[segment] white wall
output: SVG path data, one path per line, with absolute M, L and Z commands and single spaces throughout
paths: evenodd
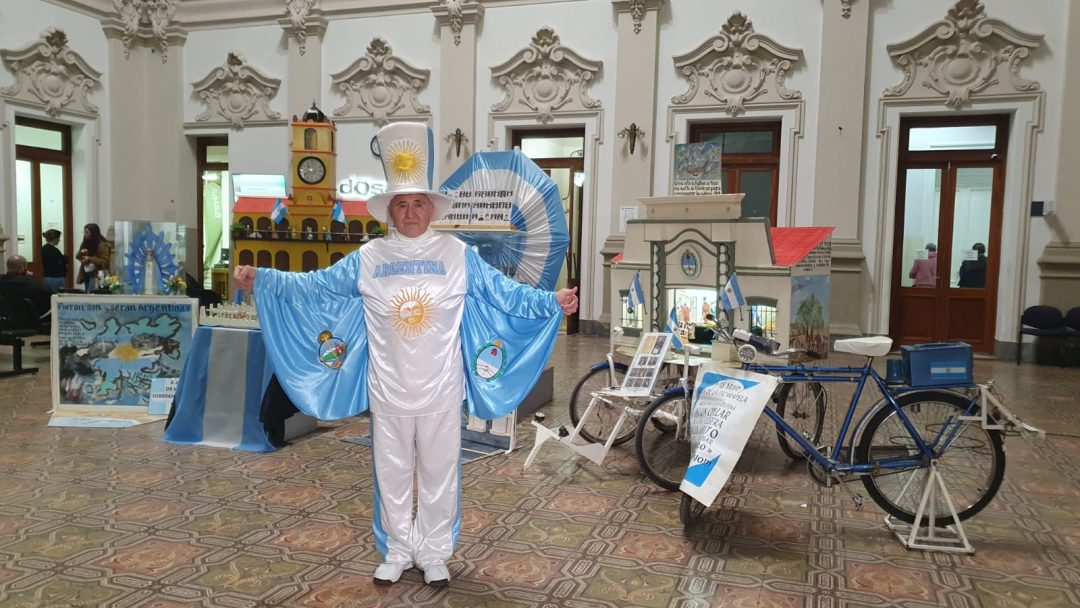
M 229 52 L 236 51 L 246 57 L 248 65 L 268 76 L 283 81 L 276 96 L 270 103 L 270 108 L 286 117 L 290 116 L 286 104 L 286 83 L 288 75 L 288 50 L 284 30 L 278 25 L 217 30 L 201 30 L 190 32 L 184 45 L 183 62 L 184 90 L 188 93 L 184 106 L 184 121 L 191 122 L 205 109 L 191 85 L 225 63 Z M 222 117 L 214 115 L 210 120 L 219 121 Z
M 11 103 L 0 102 L 0 121 L 9 137 L 0 137 L 0 225 L 13 234 L 15 225 L 14 170 L 14 119 L 17 114 L 73 125 L 73 236 L 76 248 L 81 238 L 81 226 L 89 222 L 99 223 L 104 228 L 111 224 L 112 218 L 108 202 L 110 198 L 110 185 L 108 177 L 109 147 L 108 134 L 108 52 L 104 34 L 98 21 L 85 15 L 38 0 L 0 0 L 0 48 L 7 50 L 19 49 L 38 41 L 41 34 L 50 27 L 58 27 L 67 34 L 69 48 L 76 52 L 94 69 L 103 73 L 101 87 L 89 96 L 90 102 L 99 108 L 99 117 L 95 119 L 62 117 L 52 118 L 38 110 Z M 0 65 L 0 88 L 14 84 L 13 75 Z
M 1064 50 L 1067 0 L 1048 0 L 1036 3 L 1019 3 L 1008 0 L 983 0 L 987 15 L 1002 20 L 1023 31 L 1044 35 L 1044 47 L 1032 53 L 1021 74 L 1028 79 L 1038 81 L 1045 92 L 1045 107 L 1034 153 L 1033 188 L 1031 194 L 1021 191 L 1020 175 L 1028 118 L 1033 109 L 1029 104 L 975 104 L 974 111 L 1005 113 L 1016 113 L 1010 128 L 999 282 L 996 334 L 998 340 L 1014 341 L 1020 307 L 1037 303 L 1039 286 L 1037 259 L 1051 238 L 1046 219 L 1032 218 L 1029 237 L 1025 248 L 1023 229 L 1030 200 L 1053 199 L 1056 177 L 1062 107 L 1061 103 L 1063 66 L 1056 59 Z M 870 275 L 869 284 L 874 285 L 878 300 L 873 307 L 880 313 L 887 305 L 891 273 L 895 188 L 881 188 L 881 141 L 878 137 L 880 120 L 878 102 L 884 90 L 902 82 L 903 73 L 888 57 L 887 45 L 908 40 L 933 23 L 944 18 L 950 6 L 935 0 L 906 0 L 899 2 L 872 5 L 865 170 L 863 194 L 862 243 Z M 870 310 L 863 326 L 873 333 L 887 333 L 888 317 Z M 924 108 L 909 108 L 903 114 L 955 115 L 941 103 L 935 103 Z M 896 141 L 889 143 L 888 171 L 896 172 Z M 1024 303 L 1014 296 L 1019 291 Z M 1026 254 L 1026 265 L 1020 266 Z
M 591 118 L 556 118 L 548 127 L 583 127 L 587 130 L 584 149 L 586 178 L 583 223 L 581 270 L 581 319 L 598 319 L 603 312 L 602 259 L 598 252 L 615 226 L 611 188 L 612 158 L 616 127 L 613 123 L 617 44 L 616 19 L 610 0 L 585 0 L 580 2 L 569 2 L 540 5 L 493 7 L 487 8 L 477 43 L 477 66 L 476 149 L 510 149 L 512 143 L 507 134 L 507 128 L 535 128 L 544 127 L 532 117 L 501 122 L 494 129 L 490 127 L 491 107 L 504 99 L 505 95 L 491 75 L 491 68 L 507 61 L 520 50 L 529 46 L 535 33 L 545 25 L 552 27 L 563 45 L 586 59 L 604 62 L 601 71 L 587 90 L 588 96 L 601 101 L 602 121 Z M 601 142 L 597 152 L 593 144 L 597 138 Z M 509 111 L 517 112 L 514 105 Z
M 809 225 L 813 219 L 814 167 L 814 147 L 821 49 L 822 4 L 818 2 L 793 3 L 788 0 L 759 0 L 749 3 L 732 0 L 680 0 L 671 6 L 672 19 L 661 21 L 659 50 L 657 108 L 654 165 L 654 196 L 669 195 L 672 159 L 671 144 L 686 143 L 687 132 L 678 132 L 674 142 L 668 142 L 668 110 L 673 107 L 672 98 L 688 91 L 688 81 L 675 70 L 673 58 L 691 51 L 710 38 L 721 33 L 721 28 L 734 12 L 741 12 L 749 18 L 755 32 L 769 37 L 781 45 L 802 51 L 803 61 L 792 66 L 785 85 L 788 89 L 800 91 L 805 104 L 802 138 L 798 143 L 797 179 L 793 193 L 788 186 L 788 166 L 785 161 L 792 152 L 789 148 L 788 133 L 793 116 L 783 116 L 778 225 L 788 225 L 786 217 L 795 216 L 794 225 Z M 758 112 L 750 110 L 734 120 L 763 120 L 781 118 L 779 112 Z M 710 115 L 695 115 L 694 121 L 733 120 L 726 112 Z

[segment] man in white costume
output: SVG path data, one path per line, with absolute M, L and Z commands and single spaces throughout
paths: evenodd
M 431 188 L 433 138 L 426 124 L 398 123 L 380 129 L 377 136 L 388 183 L 387 191 L 368 200 L 369 213 L 393 228 L 387 236 L 363 246 L 328 269 L 302 274 L 239 266 L 234 274 L 236 288 L 254 289 L 262 327 L 276 374 L 299 409 L 322 419 L 335 419 L 371 409 L 376 502 L 373 520 L 377 545 L 385 560 L 374 572 L 375 584 L 392 585 L 409 567 L 419 567 L 428 585 L 447 586 L 450 578 L 447 565 L 460 524 L 460 435 L 463 399 L 467 398 L 471 412 L 489 418 L 508 414 L 520 401 L 522 387 L 531 388 L 550 352 L 561 315 L 577 311 L 576 287 L 552 293 L 516 283 L 495 270 L 457 238 L 432 231 L 429 224 L 447 214 L 451 200 Z M 504 349 L 507 364 L 503 378 L 493 378 L 488 365 L 478 376 L 479 353 Z M 413 517 L 413 471 L 418 475 L 417 514 Z M 320 306 L 328 301 L 338 308 Z

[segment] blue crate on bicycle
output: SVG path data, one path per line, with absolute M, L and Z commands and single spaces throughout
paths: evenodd
M 973 364 L 972 347 L 966 343 L 957 342 L 953 343 L 932 343 L 901 346 L 901 351 L 905 381 L 909 386 L 916 387 L 968 385 L 973 383 Z

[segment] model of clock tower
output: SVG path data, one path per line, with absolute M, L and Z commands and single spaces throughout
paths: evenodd
M 311 108 L 298 120 L 294 117 L 291 127 L 292 131 L 291 156 L 293 204 L 303 206 L 332 206 L 336 197 L 335 154 L 335 135 L 336 125 L 313 103 Z

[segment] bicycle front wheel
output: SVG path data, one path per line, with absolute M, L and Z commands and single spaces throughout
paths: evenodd
M 777 388 L 776 411 L 779 416 L 803 437 L 816 447 L 822 432 L 826 409 L 826 391 L 820 382 L 784 382 Z M 806 454 L 802 447 L 792 439 L 777 424 L 777 437 L 780 448 L 790 460 L 802 460 L 806 458 Z
M 1005 456 L 1000 431 L 983 429 L 979 421 L 957 421 L 968 408 L 971 401 L 962 395 L 946 391 L 927 391 L 901 395 L 896 399 L 904 414 L 934 453 L 938 470 L 955 506 L 960 520 L 966 520 L 981 511 L 992 499 L 1000 488 L 1005 470 Z M 876 413 L 867 424 L 856 451 L 856 463 L 881 466 L 861 479 L 870 497 L 889 514 L 909 524 L 913 523 L 930 470 L 928 466 L 914 465 L 907 468 L 888 468 L 890 464 L 919 458 L 919 449 L 894 408 L 886 407 Z M 948 505 L 939 491 L 932 506 L 928 504 L 919 525 L 926 525 L 930 520 L 929 511 L 933 508 L 935 526 L 953 524 Z
M 682 390 L 661 396 L 650 404 L 638 421 L 636 439 L 636 454 L 642 470 L 648 478 L 665 489 L 672 491 L 677 490 L 683 479 L 688 468 L 691 454 L 689 419 L 690 399 Z
M 621 385 L 627 369 L 625 365 L 616 362 L 614 370 L 614 386 L 609 379 L 609 365 L 605 363 L 593 369 L 582 378 L 575 387 L 570 398 L 569 409 L 570 418 L 574 428 L 579 424 L 588 407 L 593 391 L 615 388 Z M 613 404 L 599 401 L 580 431 L 580 437 L 592 443 L 605 443 L 613 430 L 615 425 L 623 410 L 625 404 L 617 402 Z M 635 428 L 632 420 L 624 422 L 621 433 L 615 438 L 613 445 L 619 445 L 627 442 L 634 436 Z

